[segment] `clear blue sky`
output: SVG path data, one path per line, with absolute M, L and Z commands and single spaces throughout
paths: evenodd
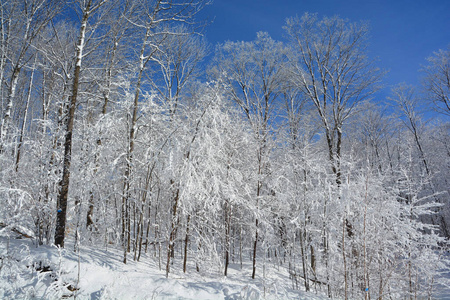
M 450 0 L 318 0 L 214 0 L 212 5 L 207 6 L 201 14 L 202 18 L 207 17 L 215 19 L 206 29 L 206 38 L 213 44 L 222 43 L 228 40 L 233 41 L 249 41 L 255 39 L 257 31 L 267 31 L 275 39 L 282 40 L 284 33 L 283 28 L 286 18 L 297 15 L 301 16 L 304 12 L 318 13 L 320 17 L 338 15 L 353 22 L 362 20 L 370 22 L 371 36 L 369 50 L 370 57 L 379 59 L 378 66 L 390 72 L 384 77 L 385 91 L 377 96 L 385 98 L 391 85 L 403 82 L 415 85 L 419 84 L 421 75 L 419 70 L 426 62 L 425 58 L 431 55 L 433 51 L 445 48 L 450 45 Z

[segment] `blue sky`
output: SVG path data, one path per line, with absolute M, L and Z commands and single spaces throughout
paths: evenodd
M 377 96 L 385 98 L 391 86 L 402 82 L 419 86 L 421 74 L 419 70 L 426 62 L 426 58 L 439 49 L 443 49 L 450 45 L 450 0 L 340 0 L 246 0 L 214 0 L 213 4 L 206 7 L 200 17 L 214 18 L 214 22 L 206 28 L 206 37 L 210 43 L 215 44 L 227 41 L 254 40 L 258 31 L 267 31 L 275 39 L 282 40 L 284 33 L 283 28 L 286 18 L 297 15 L 301 16 L 304 12 L 318 13 L 320 17 L 338 15 L 353 22 L 362 20 L 368 21 L 370 25 L 369 56 L 379 60 L 377 64 L 381 68 L 390 71 L 384 78 L 385 90 Z

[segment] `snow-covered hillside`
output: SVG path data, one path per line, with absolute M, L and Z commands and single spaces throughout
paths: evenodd
M 7 237 L 4 231 L 0 239 L 0 255 L 1 259 L 0 280 L 0 299 L 59 299 L 63 298 L 78 299 L 224 299 L 228 300 L 239 299 L 325 299 L 314 294 L 293 290 L 286 270 L 282 268 L 275 272 L 274 268 L 263 277 L 259 276 L 253 281 L 250 275 L 251 267 L 245 267 L 242 272 L 239 266 L 235 265 L 230 268 L 228 276 L 224 277 L 213 270 L 208 274 L 195 272 L 195 268 L 186 274 L 174 271 L 183 268 L 173 268 L 174 272 L 166 280 L 164 270 L 160 270 L 154 258 L 146 256 L 141 257 L 141 262 L 130 261 L 126 265 L 120 260 L 121 254 L 115 249 L 107 249 L 99 250 L 89 247 L 81 247 L 79 253 L 73 251 L 73 241 L 69 241 L 65 249 L 61 250 L 55 247 L 45 246 L 36 247 L 30 239 L 17 239 L 13 236 Z

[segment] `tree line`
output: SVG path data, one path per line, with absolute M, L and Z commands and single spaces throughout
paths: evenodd
M 196 15 L 208 3 L 202 0 L 172 1 L 150 0 L 79 0 L 68 3 L 55 0 L 10 0 L 0 5 L 0 82 L 1 112 L 0 145 L 0 221 L 13 229 L 32 232 L 38 245 L 53 243 L 61 248 L 69 235 L 75 238 L 75 250 L 82 243 L 104 248 L 121 247 L 125 264 L 130 259 L 139 261 L 146 252 L 169 277 L 175 261 L 180 261 L 184 272 L 220 273 L 227 277 L 229 264 L 250 269 L 253 280 L 264 280 L 264 269 L 285 266 L 294 288 L 324 293 L 330 297 L 373 299 L 431 297 L 440 279 L 439 272 L 447 266 L 446 250 L 450 227 L 449 187 L 450 169 L 449 49 L 433 52 L 423 70 L 423 86 L 397 85 L 388 99 L 377 99 L 384 73 L 367 54 L 368 24 L 308 13 L 285 20 L 286 41 L 277 41 L 261 31 L 253 41 L 225 42 L 212 49 L 198 32 L 204 25 Z M 434 109 L 434 121 L 424 118 L 423 108 Z

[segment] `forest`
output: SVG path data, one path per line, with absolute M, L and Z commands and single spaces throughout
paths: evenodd
M 274 40 L 266 32 L 256 32 L 254 41 L 229 41 L 211 46 L 201 31 L 209 24 L 197 16 L 208 1 L 200 0 L 7 0 L 0 4 L 0 226 L 32 238 L 36 246 L 53 245 L 63 249 L 71 238 L 74 252 L 82 245 L 120 249 L 123 264 L 151 258 L 169 279 L 176 267 L 185 272 L 213 272 L 226 277 L 231 265 L 250 269 L 252 280 L 260 280 L 267 269 L 281 267 L 287 272 L 293 288 L 340 299 L 433 299 L 436 284 L 450 285 L 440 274 L 449 267 L 448 240 L 450 236 L 450 48 L 431 53 L 422 71 L 422 85 L 397 84 L 384 99 L 378 97 L 385 73 L 368 54 L 369 24 L 346 20 L 336 16 L 321 17 L 310 13 L 286 18 L 284 40 Z

